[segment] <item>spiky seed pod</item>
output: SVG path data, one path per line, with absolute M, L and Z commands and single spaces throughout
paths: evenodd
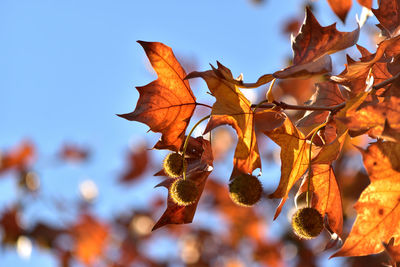
M 187 206 L 193 204 L 197 200 L 198 194 L 198 190 L 196 185 L 193 181 L 186 179 L 178 179 L 172 183 L 170 187 L 170 194 L 173 201 L 177 204 L 181 206 Z
M 238 205 L 248 207 L 252 206 L 257 203 L 260 199 L 262 194 L 263 189 L 261 183 L 258 178 L 254 176 L 246 174 L 242 174 L 234 178 L 229 185 L 229 194 L 232 201 Z
M 169 153 L 165 158 L 163 163 L 163 167 L 166 174 L 170 177 L 175 178 L 181 176 L 183 173 L 183 159 L 181 154 L 175 152 L 173 153 Z
M 296 235 L 301 238 L 306 239 L 312 239 L 318 236 L 321 232 L 323 228 L 323 218 L 319 211 L 314 208 L 308 207 L 298 209 L 292 218 L 292 227 Z

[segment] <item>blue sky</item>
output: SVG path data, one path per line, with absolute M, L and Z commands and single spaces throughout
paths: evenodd
M 135 198 L 139 205 L 144 205 L 158 180 L 150 176 L 147 184 L 139 185 L 141 194 L 136 189 L 119 187 L 115 180 L 124 163 L 124 155 L 129 145 L 138 145 L 146 139 L 150 148 L 157 139 L 158 134 L 146 134 L 147 126 L 117 118 L 114 114 L 131 112 L 135 106 L 138 94 L 134 87 L 146 84 L 154 79 L 142 48 L 137 44 L 137 40 L 160 41 L 173 48 L 178 57 L 194 60 L 198 70 L 205 70 L 217 60 L 231 69 L 235 75 L 244 74 L 245 81 L 253 82 L 261 75 L 285 67 L 287 57 L 291 55 L 289 37 L 281 33 L 281 23 L 291 17 L 304 16 L 302 1 L 294 0 L 276 1 L 270 0 L 262 5 L 254 5 L 248 0 L 159 1 L 49 0 L 1 0 L 0 5 L 0 111 L 1 121 L 0 148 L 8 148 L 27 138 L 33 141 L 39 149 L 39 160 L 36 166 L 42 179 L 44 193 L 50 196 L 55 195 L 72 200 L 78 196 L 77 185 L 89 176 L 98 184 L 101 196 L 96 209 L 101 216 L 107 216 L 112 211 L 124 209 Z M 94 153 L 90 164 L 79 168 L 69 166 L 55 167 L 52 159 L 58 148 L 65 142 L 73 142 L 90 146 Z M 30 262 L 19 259 L 14 252 L 0 252 L 0 266 L 53 266 L 52 259 L 35 250 Z M 0 204 L 7 205 L 15 199 L 16 189 L 11 179 L 3 179 L 0 183 Z M 337 20 L 323 0 L 318 2 L 317 9 L 317 18 L 324 26 Z M 39 206 L 30 213 L 32 217 L 52 218 L 52 213 Z M 340 21 L 338 26 L 342 30 L 355 28 L 354 14 L 360 8 L 353 8 L 345 28 Z M 197 82 L 193 92 L 204 90 L 204 83 Z

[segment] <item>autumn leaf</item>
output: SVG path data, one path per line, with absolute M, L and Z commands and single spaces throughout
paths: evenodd
M 387 37 L 392 37 L 398 35 L 400 32 L 400 0 L 379 0 L 379 9 L 372 9 L 372 11 L 380 23 L 380 24 L 376 25 L 381 29 L 383 35 Z
M 360 52 L 362 56 L 359 63 L 348 57 L 348 61 L 347 65 L 345 69 L 342 73 L 337 76 L 331 77 L 333 81 L 336 81 L 345 86 L 349 94 L 349 98 L 355 97 L 356 95 L 365 90 L 366 84 L 366 80 L 371 74 L 374 78 L 374 85 L 384 81 L 388 79 L 393 76 L 388 69 L 388 63 L 391 59 L 377 61 L 370 64 L 371 60 L 375 58 L 375 54 L 371 54 L 368 50 L 361 46 L 357 44 L 357 48 Z M 352 72 L 353 66 L 354 63 L 357 67 L 354 69 L 358 72 Z M 363 65 L 362 61 L 363 62 L 368 62 L 367 65 Z M 350 71 L 350 74 L 347 73 Z
M 109 235 L 109 231 L 107 225 L 99 221 L 92 216 L 88 214 L 82 214 L 77 223 L 71 228 L 71 234 L 74 241 L 74 249 L 76 257 L 83 263 L 88 266 L 91 266 L 98 258 L 102 256 L 105 250 L 107 243 L 107 239 Z
M 340 236 L 342 231 L 343 223 L 343 216 L 341 196 L 335 175 L 331 164 L 312 164 L 311 171 L 311 176 L 308 180 L 307 174 L 303 180 L 296 197 L 303 193 L 308 191 L 308 181 L 310 179 L 310 190 L 312 193 L 312 201 L 311 205 L 320 212 L 323 216 L 326 214 L 328 218 L 329 225 L 332 230 Z
M 289 191 L 307 170 L 309 162 L 309 155 L 310 145 L 307 141 L 305 136 L 295 127 L 288 117 L 284 122 L 283 125 L 269 132 L 264 133 L 282 148 L 280 154 L 282 164 L 281 167 L 281 178 L 277 189 L 268 197 L 273 198 L 282 198 L 282 199 L 275 213 L 274 219 L 276 219 L 280 213 L 283 206 L 288 197 Z
M 78 163 L 78 162 L 82 162 L 88 159 L 89 155 L 89 150 L 86 148 L 71 144 L 67 144 L 62 147 L 60 152 L 59 153 L 59 158 L 65 161 L 73 162 Z
M 357 0 L 359 4 L 369 9 L 371 9 L 372 5 L 372 0 Z
M 336 76 L 331 76 L 332 80 L 339 83 L 345 83 L 349 81 L 352 81 L 360 77 L 366 77 L 366 73 L 368 73 L 374 66 L 377 62 L 383 59 L 389 60 L 390 58 L 400 54 L 400 35 L 393 38 L 382 41 L 378 46 L 376 53 L 360 61 L 352 63 L 353 64 L 348 64 L 344 72 Z
M 186 129 L 196 106 L 196 100 L 193 94 L 188 81 L 183 79 L 187 76 L 184 70 L 176 59 L 171 48 L 161 43 L 138 41 L 144 49 L 152 65 L 158 76 L 158 79 L 143 87 L 136 87 L 140 94 L 136 109 L 131 113 L 118 115 L 128 120 L 141 122 L 147 124 L 152 131 L 162 133 L 161 140 L 153 147 L 159 149 L 167 149 L 179 151 L 183 143 Z
M 328 2 L 331 8 L 334 12 L 343 22 L 344 23 L 346 19 L 347 15 L 350 10 L 352 6 L 352 0 L 328 0 Z
M 293 65 L 281 71 L 276 72 L 272 75 L 277 78 L 290 78 L 325 73 L 331 71 L 331 60 L 328 55 L 347 48 L 354 45 L 358 40 L 360 28 L 359 27 L 355 30 L 351 32 L 343 32 L 337 31 L 335 23 L 329 26 L 322 27 L 316 19 L 309 8 L 307 8 L 305 21 L 299 33 L 292 42 L 292 47 L 294 54 Z
M 193 219 L 197 206 L 199 200 L 204 189 L 205 183 L 212 170 L 209 168 L 213 166 L 213 160 L 211 147 L 211 143 L 201 137 L 196 139 L 192 138 L 192 143 L 189 143 L 188 147 L 188 151 L 192 151 L 194 150 L 199 151 L 201 147 L 201 156 L 197 159 L 197 163 L 192 161 L 188 166 L 186 178 L 194 182 L 198 190 L 199 194 L 196 201 L 192 204 L 187 206 L 181 206 L 175 203 L 171 198 L 169 189 L 171 184 L 177 179 L 169 178 L 160 183 L 156 187 L 162 186 L 168 188 L 168 197 L 167 208 L 161 217 L 151 230 L 153 231 L 168 224 L 182 224 L 191 223 Z
M 359 256 L 380 253 L 384 248 L 381 242 L 389 242 L 392 236 L 399 236 L 400 230 L 400 144 L 389 142 L 377 142 L 370 145 L 367 150 L 362 151 L 364 164 L 370 177 L 371 183 L 362 193 L 358 201 L 355 206 L 357 213 L 357 217 L 354 223 L 351 231 L 342 248 L 332 256 Z M 400 243 L 397 239 L 394 245 L 399 245 Z
M 338 105 L 344 102 L 345 100 L 342 95 L 338 86 L 332 82 L 326 81 L 328 82 L 316 83 L 316 90 L 315 94 L 311 98 L 312 102 L 310 103 L 310 107 L 316 106 L 331 107 Z M 325 122 L 329 114 L 329 111 L 311 111 L 305 116 L 297 122 L 297 127 L 305 134 L 307 134 L 313 129 L 317 126 Z
M 24 230 L 21 226 L 21 214 L 19 209 L 16 205 L 15 207 L 10 208 L 3 211 L 0 218 L 0 228 L 2 231 L 2 244 L 5 245 L 12 245 L 16 243 L 19 236 L 23 235 L 24 234 Z
M 128 155 L 128 165 L 125 171 L 121 176 L 120 178 L 120 182 L 127 183 L 134 181 L 136 179 L 142 175 L 146 170 L 149 165 L 150 158 L 148 154 L 148 151 L 144 145 L 131 149 L 131 150 Z
M 203 72 L 192 72 L 187 78 L 201 77 L 206 81 L 207 85 L 216 101 L 212 107 L 211 116 L 204 132 L 204 134 L 221 125 L 227 124 L 231 126 L 236 130 L 238 137 L 238 141 L 235 152 L 234 159 L 234 172 L 239 171 L 243 173 L 251 173 L 257 168 L 261 168 L 261 161 L 259 155 L 256 137 L 254 129 L 254 114 L 251 108 L 251 103 L 241 92 L 236 85 L 228 81 L 223 77 L 233 77 L 229 69 L 228 69 L 218 62 L 218 67 L 217 71 L 211 70 Z
M 386 101 L 375 103 L 368 103 L 359 109 L 353 112 L 349 112 L 346 116 L 346 118 L 342 120 L 346 125 L 350 131 L 358 132 L 362 133 L 368 131 L 369 135 L 375 138 L 378 137 L 382 137 L 385 126 L 387 124 L 386 128 L 390 128 L 393 135 L 394 130 L 396 132 L 400 132 L 400 98 L 396 97 L 392 97 Z
M 23 141 L 18 146 L 14 148 L 9 151 L 7 151 L 2 155 L 0 155 L 0 173 L 13 169 L 23 170 L 27 168 L 32 162 L 35 156 L 35 148 L 33 144 L 29 141 Z

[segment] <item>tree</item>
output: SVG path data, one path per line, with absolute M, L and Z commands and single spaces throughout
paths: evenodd
M 75 260 L 89 266 L 100 263 L 110 266 L 165 266 L 176 263 L 174 259 L 160 261 L 143 253 L 140 243 L 150 243 L 159 230 L 167 225 L 192 223 L 199 201 L 203 201 L 206 209 L 222 215 L 227 223 L 224 233 L 194 226 L 168 228 L 167 234 L 173 237 L 182 236 L 181 260 L 188 266 L 241 266 L 246 264 L 241 245 L 250 244 L 251 261 L 265 266 L 284 266 L 290 247 L 297 251 L 296 266 L 316 266 L 318 256 L 310 247 L 310 241 L 327 250 L 334 250 L 331 257 L 348 257 L 349 263 L 374 266 L 377 262 L 389 262 L 393 267 L 400 259 L 400 187 L 400 113 L 399 108 L 400 64 L 400 2 L 396 0 L 380 0 L 378 9 L 372 9 L 383 37 L 373 54 L 358 44 L 361 24 L 351 32 L 338 31 L 335 25 L 321 26 L 310 6 L 306 8 L 304 22 L 292 42 L 293 57 L 291 66 L 261 76 L 255 83 L 245 83 L 241 76 L 234 78 L 231 70 L 219 62 L 209 70 L 187 73 L 176 58 L 171 48 L 162 43 L 139 41 L 159 78 L 137 89 L 140 95 L 135 110 L 119 117 L 147 124 L 151 131 L 162 134 L 153 149 L 170 151 L 156 175 L 168 177 L 156 186 L 168 188 L 168 196 L 160 202 L 168 206 L 156 223 L 152 222 L 152 216 L 160 206 L 156 201 L 150 210 L 134 211 L 128 215 L 121 215 L 106 223 L 97 219 L 90 209 L 91 197 L 84 194 L 86 201 L 79 204 L 79 217 L 64 228 L 56 228 L 42 221 L 25 229 L 18 221 L 22 207 L 18 205 L 2 214 L 0 224 L 3 230 L 3 245 L 17 246 L 27 238 L 57 254 L 62 266 L 67 266 Z M 35 148 L 31 143 L 24 143 L 2 157 L 0 172 L 16 169 L 22 189 L 31 193 L 35 192 L 35 176 L 29 169 Z M 275 204 L 272 199 L 281 199 L 271 220 L 277 219 L 284 211 L 285 204 L 294 191 L 297 210 L 291 222 L 297 237 L 290 230 L 277 242 L 266 237 L 264 219 L 259 210 Z M 274 151 L 258 144 L 264 139 L 271 140 L 280 147 L 281 176 L 278 187 L 268 196 L 263 190 L 260 181 L 261 157 L 267 157 L 272 163 Z M 229 138 L 223 125 L 229 125 L 235 130 L 237 141 L 228 186 L 209 176 L 213 174 L 214 161 L 225 157 L 224 153 L 229 145 L 222 145 Z M 126 172 L 121 175 L 121 184 L 141 179 L 148 166 L 149 154 L 144 147 L 129 154 L 129 162 Z M 331 54 L 344 50 L 356 45 L 362 57 L 356 61 L 349 56 L 344 71 L 337 75 L 333 75 Z M 197 78 L 204 79 L 213 103 L 199 103 L 189 81 Z M 60 159 L 84 161 L 89 154 L 85 149 L 67 145 L 60 153 Z M 352 0 L 328 1 L 335 14 L 344 22 L 352 4 Z M 261 88 L 269 83 L 264 99 L 252 104 L 241 91 Z M 357 214 L 350 231 L 342 225 L 351 223 L 349 208 L 354 202 Z M 360 153 L 366 172 L 360 168 L 354 172 L 352 162 Z M 199 108 L 208 112 L 191 126 L 190 121 Z M 291 95 L 304 105 L 290 104 L 283 100 L 283 95 Z M 197 127 L 207 122 L 203 134 L 197 137 L 192 136 Z M 59 244 L 66 235 L 70 240 L 71 246 Z M 357 1 L 370 10 L 372 1 Z M 382 253 L 376 257 L 360 258 L 353 257 L 377 254 Z M 116 253 L 104 253 L 109 248 L 119 251 Z M 368 139 L 373 142 L 367 145 L 361 143 Z M 306 240 L 317 237 L 316 241 Z

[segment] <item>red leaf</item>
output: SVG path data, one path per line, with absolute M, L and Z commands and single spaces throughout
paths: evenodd
M 74 162 L 81 162 L 87 160 L 89 156 L 89 150 L 86 148 L 77 146 L 75 145 L 67 144 L 62 147 L 62 148 L 59 154 L 59 156 L 62 160 Z
M 124 118 L 133 121 L 138 121 L 147 124 L 152 131 L 162 133 L 161 139 L 154 147 L 158 149 L 167 149 L 179 151 L 184 140 L 185 132 L 196 105 L 196 99 L 192 92 L 188 81 L 184 80 L 186 74 L 184 70 L 176 59 L 171 48 L 161 43 L 138 41 L 144 49 L 153 67 L 158 75 L 158 79 L 143 87 L 136 87 L 140 94 L 136 109 L 131 113 L 119 115 Z
M 128 156 L 128 165 L 125 172 L 121 175 L 120 180 L 120 182 L 126 183 L 134 181 L 134 180 L 142 175 L 146 170 L 149 164 L 150 159 L 148 155 L 148 151 L 146 147 L 144 145 L 142 146 L 131 150 Z
M 379 0 L 379 9 L 372 9 L 372 11 L 380 23 L 380 24 L 376 25 L 382 30 L 382 34 L 387 37 L 394 37 L 400 33 L 400 0 Z

